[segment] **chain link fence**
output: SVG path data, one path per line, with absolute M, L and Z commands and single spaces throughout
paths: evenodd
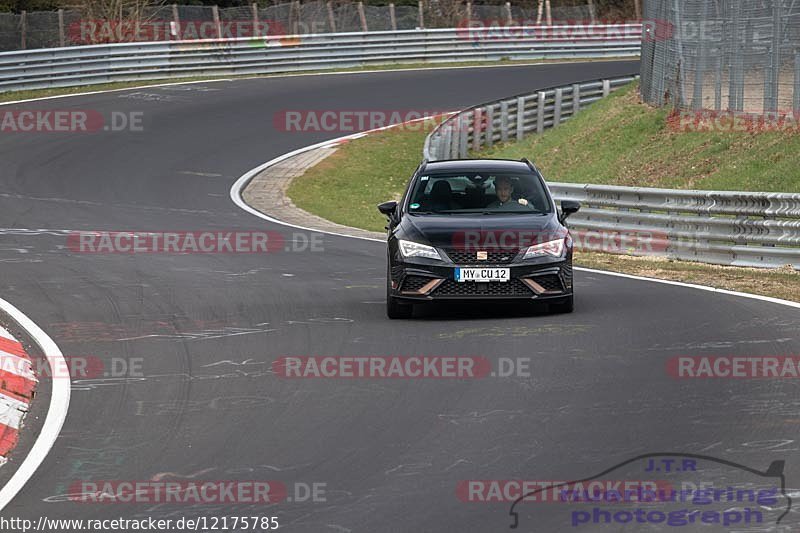
M 644 7 L 645 26 L 642 50 L 642 75 L 641 92 L 644 101 L 657 106 L 672 106 L 677 109 L 694 111 L 707 110 L 756 114 L 800 112 L 800 0 L 649 0 Z
M 570 6 L 553 6 L 544 16 L 533 1 L 516 4 L 509 2 L 493 5 L 477 5 L 467 2 L 420 1 L 417 5 L 396 5 L 392 3 L 382 6 L 365 5 L 361 2 L 331 2 L 315 0 L 299 2 L 277 3 L 264 8 L 254 4 L 245 7 L 219 8 L 215 6 L 167 5 L 151 9 L 138 20 L 95 20 L 84 18 L 78 10 L 63 10 L 47 12 L 0 13 L 0 51 L 125 42 L 237 37 L 260 37 L 268 35 L 287 35 L 344 32 L 411 30 L 421 28 L 448 28 L 466 26 L 471 21 L 486 25 L 498 23 L 520 25 L 582 21 L 586 23 L 596 20 L 591 0 L 586 5 Z

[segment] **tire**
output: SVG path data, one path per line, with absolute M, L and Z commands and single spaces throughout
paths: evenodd
M 558 303 L 553 303 L 549 304 L 549 311 L 552 313 L 565 314 L 574 312 L 574 298 L 572 294 Z
M 391 294 L 391 281 L 389 267 L 387 267 L 386 296 L 386 310 L 388 318 L 393 319 L 407 319 L 412 317 L 413 311 L 413 305 L 400 303 L 397 298 L 393 297 Z

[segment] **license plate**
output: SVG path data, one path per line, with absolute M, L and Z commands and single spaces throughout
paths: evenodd
M 472 281 L 477 282 L 507 282 L 510 278 L 510 268 L 455 268 L 455 280 L 458 282 Z

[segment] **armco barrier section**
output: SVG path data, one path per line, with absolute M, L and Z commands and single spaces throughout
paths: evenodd
M 0 91 L 76 86 L 111 82 L 217 76 L 252 75 L 358 67 L 397 63 L 415 63 L 624 57 L 638 57 L 641 46 L 641 25 L 635 24 L 548 27 L 545 33 L 538 27 L 504 28 L 504 32 L 514 37 L 499 38 L 488 29 L 463 28 L 375 32 L 357 32 L 251 38 L 130 43 L 56 48 L 0 53 Z
M 575 236 L 576 246 L 583 249 L 655 256 L 725 265 L 755 267 L 780 267 L 788 264 L 800 271 L 800 194 L 683 190 L 562 183 L 550 183 L 550 190 L 557 201 L 568 199 L 581 201 L 582 209 L 569 218 L 569 225 Z M 497 142 L 521 138 L 527 133 L 541 132 L 568 119 L 584 107 L 634 79 L 628 77 L 593 81 L 555 88 L 479 105 L 451 116 L 434 129 L 425 141 L 424 157 L 429 160 L 464 158 Z

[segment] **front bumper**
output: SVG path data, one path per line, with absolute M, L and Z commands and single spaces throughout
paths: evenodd
M 428 264 L 420 262 L 410 262 L 396 263 L 391 270 L 391 296 L 404 300 L 415 302 L 438 300 L 487 300 L 561 300 L 571 295 L 573 290 L 572 257 L 563 259 L 538 263 L 508 264 L 474 264 L 466 265 Z M 456 282 L 454 272 L 457 267 L 510 268 L 510 280 L 506 282 Z

